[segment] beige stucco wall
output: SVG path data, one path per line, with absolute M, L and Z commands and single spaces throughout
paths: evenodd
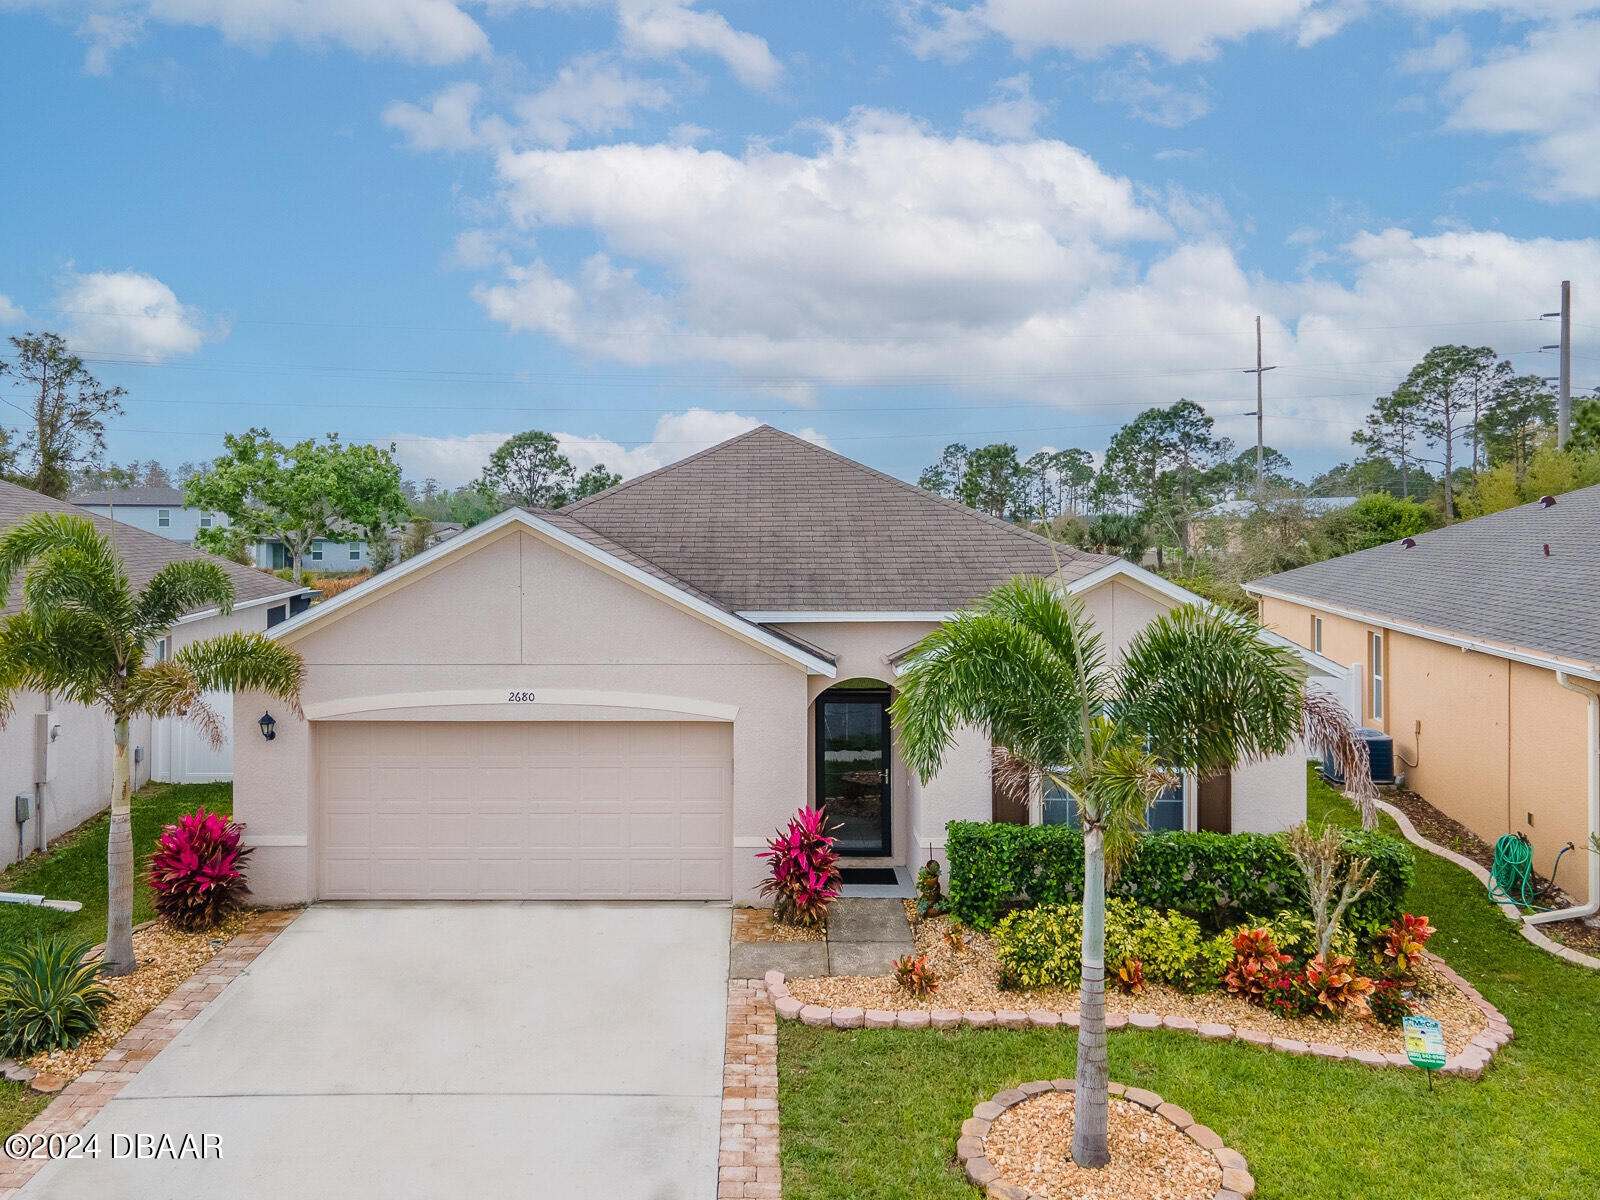
M 17 695 L 14 710 L 4 729 L 0 729 L 0 867 L 18 859 L 18 830 L 14 820 L 14 797 L 21 792 L 34 795 L 36 816 L 22 827 L 22 850 L 26 856 L 108 806 L 114 749 L 111 723 L 101 711 L 59 701 L 33 691 Z M 44 714 L 60 729 L 54 748 L 53 778 L 47 782 L 35 781 L 35 752 L 38 716 Z M 147 718 L 130 722 L 130 758 L 135 749 L 142 751 L 142 761 L 131 765 L 133 787 L 138 788 L 149 780 L 151 728 Z
M 766 837 L 807 800 L 808 685 L 804 670 L 543 539 L 512 526 L 425 569 L 425 575 L 290 640 L 309 665 L 304 700 L 309 722 L 280 713 L 276 741 L 242 735 L 235 744 L 235 808 L 257 848 L 251 886 L 262 902 L 286 902 L 315 896 L 315 808 L 312 731 L 319 720 L 446 720 L 509 721 L 724 720 L 733 723 L 734 839 L 732 870 L 735 899 L 753 901 L 763 865 L 753 856 Z M 243 729 L 268 702 L 249 693 L 236 698 L 236 720 Z M 508 701 L 511 692 L 534 692 L 533 704 Z
M 1363 710 L 1367 725 L 1385 729 L 1392 737 L 1410 788 L 1489 843 L 1505 833 L 1524 833 L 1534 845 L 1536 870 L 1547 874 L 1560 847 L 1570 840 L 1581 849 L 1587 840 L 1586 701 L 1559 686 L 1552 671 L 1386 629 L 1385 716 L 1381 722 L 1371 719 L 1369 686 L 1363 686 Z M 1377 625 L 1323 613 L 1323 654 L 1342 663 L 1360 664 L 1366 679 L 1369 634 Z M 1312 608 L 1263 596 L 1263 623 L 1302 645 L 1309 645 Z M 1557 881 L 1581 902 L 1587 899 L 1586 861 L 1578 851 L 1566 854 Z

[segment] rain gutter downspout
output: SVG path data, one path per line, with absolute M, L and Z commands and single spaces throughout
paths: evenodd
M 1529 926 L 1556 921 L 1588 917 L 1600 911 L 1600 848 L 1593 839 L 1600 837 L 1600 694 L 1574 683 L 1565 671 L 1556 671 L 1556 680 L 1563 688 L 1584 695 L 1587 700 L 1588 823 L 1590 838 L 1589 850 L 1588 901 L 1583 905 L 1534 914 L 1524 919 Z

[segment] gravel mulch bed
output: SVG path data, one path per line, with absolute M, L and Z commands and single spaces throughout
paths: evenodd
M 137 968 L 127 975 L 102 980 L 115 997 L 102 1011 L 100 1028 L 73 1049 L 41 1053 L 26 1061 L 37 1072 L 71 1080 L 91 1069 L 119 1040 L 181 983 L 212 958 L 246 923 L 242 914 L 230 918 L 215 929 L 201 933 L 178 933 L 158 921 L 134 932 L 133 939 Z
M 947 1009 L 989 1011 L 1038 1009 L 1069 1012 L 1078 1008 L 1077 989 L 1057 986 L 1004 992 L 996 985 L 999 969 L 991 936 L 962 926 L 962 948 L 958 950 L 949 938 L 953 923 L 946 917 L 929 917 L 914 925 L 917 954 L 925 954 L 938 980 L 938 991 L 918 999 L 899 987 L 892 977 L 829 977 L 787 979 L 788 993 L 799 1002 L 831 1008 L 856 1007 L 864 1010 Z M 1160 984 L 1151 984 L 1137 997 L 1108 991 L 1105 1008 L 1112 1013 L 1153 1013 L 1264 1031 L 1274 1037 L 1332 1044 L 1351 1050 L 1403 1053 L 1404 1034 L 1361 1019 L 1339 1021 L 1285 1018 L 1220 991 L 1191 995 Z M 1477 1005 L 1423 961 L 1417 967 L 1416 1011 L 1440 1020 L 1448 1053 L 1455 1055 L 1487 1027 L 1487 1019 Z
M 784 925 L 773 920 L 771 910 L 763 908 L 739 908 L 733 910 L 732 940 L 736 942 L 759 943 L 794 942 L 820 942 L 825 940 L 825 927 L 820 925 L 807 927 Z
M 1108 1132 L 1111 1161 L 1105 1169 L 1085 1170 L 1070 1160 L 1075 1094 L 1053 1090 L 1025 1100 L 995 1118 L 984 1140 L 984 1154 L 1005 1179 L 1049 1200 L 1212 1200 L 1221 1185 L 1222 1172 L 1214 1156 L 1169 1121 L 1137 1103 L 1113 1097 L 1109 1103 Z

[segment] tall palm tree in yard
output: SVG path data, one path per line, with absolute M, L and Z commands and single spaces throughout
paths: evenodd
M 102 708 L 114 723 L 114 752 L 108 849 L 108 930 L 102 969 L 114 976 L 133 971 L 132 920 L 134 868 L 131 831 L 129 721 L 136 716 L 187 718 L 215 745 L 221 746 L 224 731 L 217 715 L 203 700 L 203 692 L 216 689 L 252 689 L 266 692 L 296 709 L 304 668 L 297 653 L 257 633 L 229 633 L 189 643 L 165 661 L 148 661 L 150 646 L 186 613 L 207 606 L 229 613 L 235 600 L 232 580 L 218 564 L 198 559 L 169 562 L 137 593 L 116 550 L 87 517 L 41 512 L 0 535 L 0 609 L 8 604 L 13 577 L 25 571 L 19 609 L 0 622 L 0 727 L 12 714 L 16 694 L 24 689 L 53 693 L 75 703 Z
M 1075 798 L 1085 843 L 1080 1020 L 1072 1158 L 1086 1168 L 1109 1162 L 1104 990 L 1105 895 L 1107 872 L 1129 853 L 1151 800 L 1187 772 L 1202 774 L 1287 750 L 1299 739 L 1338 742 L 1339 757 L 1360 774 L 1366 750 L 1334 701 L 1302 688 L 1289 651 L 1263 643 L 1257 626 L 1236 616 L 1193 606 L 1178 608 L 1146 625 L 1113 665 L 1081 604 L 1046 579 L 1021 577 L 1002 586 L 924 638 L 912 654 L 892 710 L 904 759 L 925 782 L 935 775 L 960 726 L 977 726 L 1030 777 L 1048 779 Z

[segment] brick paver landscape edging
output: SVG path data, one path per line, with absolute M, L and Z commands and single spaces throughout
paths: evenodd
M 957 1145 L 957 1159 L 972 1184 L 984 1188 L 988 1200 L 1039 1200 L 1025 1186 L 1005 1179 L 985 1155 L 984 1140 L 994 1119 L 1011 1107 L 1019 1106 L 1036 1096 L 1055 1091 L 1076 1092 L 1076 1082 L 1070 1079 L 1029 1082 L 1000 1092 L 974 1108 L 972 1117 L 963 1123 Z M 1218 1135 L 1179 1106 L 1167 1103 L 1157 1093 L 1112 1082 L 1109 1086 L 1111 1095 L 1136 1103 L 1163 1118 L 1212 1155 L 1221 1170 L 1221 1186 L 1212 1200 L 1244 1200 L 1255 1193 L 1255 1182 L 1242 1155 L 1224 1145 Z
M 118 1041 L 95 1066 L 65 1086 L 47 1108 L 16 1136 L 71 1134 L 82 1130 L 126 1084 L 216 998 L 300 913 L 300 909 L 251 912 L 241 932 L 178 986 Z M 16 1160 L 0 1157 L 0 1200 L 9 1200 L 44 1164 L 45 1158 Z
M 761 981 L 730 979 L 728 990 L 727 1029 L 723 1082 L 717 1192 L 717 1200 L 779 1200 L 781 1193 L 779 1145 L 776 1017 Z
M 976 1028 L 1077 1028 L 1080 1018 L 1078 1011 L 1031 1010 L 965 1011 L 952 1009 L 870 1010 L 849 1007 L 833 1008 L 803 1004 L 789 995 L 783 972 L 771 971 L 765 976 L 766 992 L 778 1016 L 818 1027 L 927 1029 L 966 1026 Z M 1266 1031 L 1218 1023 L 1198 1022 L 1192 1017 L 1151 1013 L 1107 1013 L 1106 1030 L 1161 1028 L 1192 1033 L 1208 1040 L 1222 1041 L 1235 1040 L 1288 1053 L 1357 1062 L 1370 1066 L 1415 1069 L 1404 1053 L 1351 1050 L 1333 1044 L 1276 1037 Z M 1488 1027 L 1446 1062 L 1440 1073 L 1476 1080 L 1499 1049 L 1514 1037 L 1513 1029 L 1502 1013 L 1438 956 L 1426 952 L 1435 969 L 1484 1014 Z

